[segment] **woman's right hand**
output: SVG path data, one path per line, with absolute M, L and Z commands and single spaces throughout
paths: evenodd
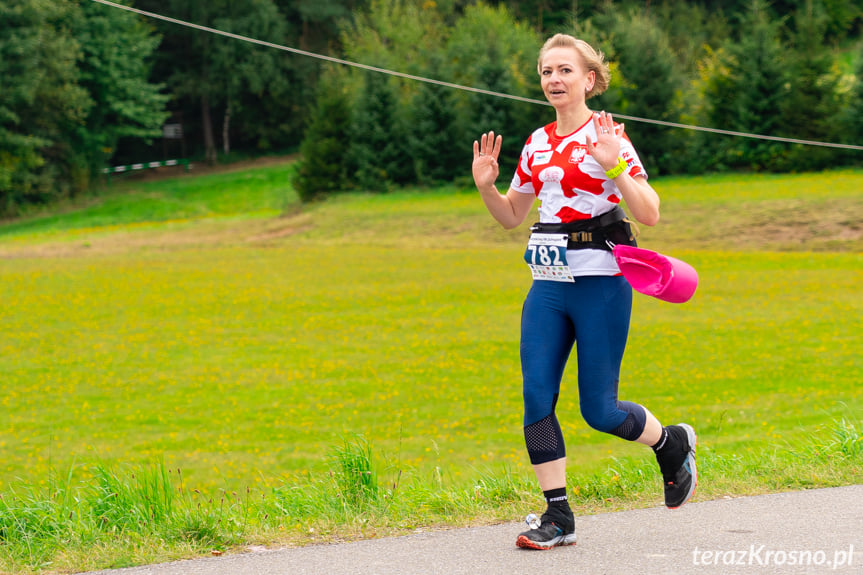
M 494 132 L 490 130 L 487 134 L 483 134 L 479 142 L 474 141 L 473 148 L 473 157 L 472 172 L 477 189 L 481 191 L 494 186 L 496 180 L 499 174 L 498 157 L 501 149 L 502 137 L 500 135 L 495 138 Z

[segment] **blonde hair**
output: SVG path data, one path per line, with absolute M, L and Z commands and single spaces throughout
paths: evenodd
M 542 60 L 548 51 L 555 48 L 569 48 L 574 50 L 579 54 L 586 69 L 595 73 L 595 79 L 593 87 L 586 94 L 586 99 L 603 93 L 608 88 L 611 76 L 609 68 L 602 52 L 595 50 L 590 44 L 585 41 L 566 34 L 555 34 L 544 43 L 539 53 L 537 66 L 537 70 L 541 75 Z

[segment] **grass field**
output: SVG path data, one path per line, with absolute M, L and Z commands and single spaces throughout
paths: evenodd
M 509 233 L 497 228 L 473 191 L 456 187 L 375 195 L 351 194 L 302 208 L 286 181 L 292 166 L 284 164 L 218 174 L 116 184 L 114 189 L 56 212 L 0 225 L 0 493 L 48 493 L 73 468 L 67 488 L 117 469 L 181 469 L 184 490 L 267 493 L 325 478 L 354 433 L 367 443 L 388 482 L 432 478 L 453 493 L 505 478 L 516 495 L 471 511 L 489 521 L 520 512 L 533 487 L 522 438 L 517 323 L 530 276 L 520 259 L 526 227 Z M 640 245 L 683 258 L 697 268 L 701 282 L 693 301 L 677 306 L 637 295 L 621 383 L 621 397 L 646 404 L 663 422 L 690 421 L 699 433 L 699 452 L 706 460 L 697 498 L 859 481 L 863 464 L 863 391 L 860 386 L 863 259 L 863 170 L 819 174 L 657 179 L 654 184 L 663 199 L 663 222 L 642 232 Z M 648 450 L 590 430 L 578 415 L 574 364 L 568 369 L 558 413 L 568 440 L 570 483 L 585 493 L 585 508 L 659 505 L 661 497 Z M 63 568 L 128 564 L 165 556 L 152 551 L 133 556 L 69 554 Z M 598 486 L 628 478 L 620 466 L 636 469 L 646 483 L 612 492 Z M 447 508 L 428 517 L 406 504 L 409 525 L 446 522 Z M 280 539 L 275 525 L 254 532 L 265 541 Z M 823 458 L 827 446 L 841 445 L 840 456 Z M 32 556 L 8 564 L 34 568 Z M 181 546 L 166 556 L 193 552 Z

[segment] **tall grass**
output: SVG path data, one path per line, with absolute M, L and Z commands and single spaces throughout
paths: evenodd
M 235 494 L 202 495 L 198 489 L 186 490 L 179 471 L 173 472 L 159 462 L 150 465 L 122 469 L 97 465 L 85 479 L 77 477 L 76 468 L 61 476 L 53 473 L 46 490 L 27 485 L 10 488 L 0 496 L 0 568 L 15 572 L 28 572 L 43 569 L 75 570 L 88 567 L 88 554 L 95 549 L 109 549 L 106 555 L 95 553 L 95 561 L 105 567 L 123 566 L 125 553 L 117 550 L 141 547 L 149 550 L 145 553 L 163 557 L 174 552 L 187 553 L 198 549 L 223 548 L 240 542 L 248 526 L 248 514 L 253 508 Z
M 351 441 L 345 438 L 343 444 L 334 449 L 331 456 L 331 460 L 335 469 L 332 473 L 335 480 L 338 498 L 347 508 L 359 510 L 377 505 L 381 496 L 377 472 L 372 460 L 372 447 L 365 438 L 358 436 L 355 440 Z
M 480 471 L 468 485 L 445 477 L 437 467 L 431 474 L 392 465 L 362 435 L 346 437 L 331 450 L 330 472 L 304 477 L 284 478 L 268 490 L 248 488 L 242 492 L 217 490 L 207 494 L 186 484 L 179 470 L 168 469 L 161 461 L 134 468 L 115 468 L 99 465 L 87 479 L 76 479 L 77 468 L 61 476 L 53 475 L 47 490 L 27 486 L 8 490 L 0 496 L 0 570 L 16 573 L 31 573 L 46 569 L 62 571 L 105 568 L 211 552 L 259 542 L 302 543 L 335 537 L 342 540 L 404 533 L 440 525 L 457 526 L 483 522 L 510 521 L 531 510 L 540 511 L 543 504 L 532 479 L 508 469 Z M 863 426 L 858 422 L 842 418 L 795 446 L 778 446 L 760 453 L 720 454 L 708 448 L 698 450 L 699 494 L 706 498 L 838 485 L 852 481 L 863 473 Z M 614 459 L 605 470 L 585 475 L 569 474 L 571 501 L 577 514 L 661 505 L 661 478 L 652 457 Z M 739 477 L 746 477 L 745 491 L 741 491 Z

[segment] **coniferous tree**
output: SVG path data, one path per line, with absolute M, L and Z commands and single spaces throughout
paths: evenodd
M 781 114 L 777 113 L 788 94 L 786 70 L 787 52 L 780 43 L 778 23 L 771 21 L 764 0 L 753 0 L 748 14 L 743 18 L 740 42 L 733 45 L 731 52 L 737 65 L 737 80 L 738 98 L 736 114 L 732 119 L 732 129 L 766 135 L 776 135 L 781 126 Z M 736 145 L 747 165 L 759 169 L 769 169 L 776 158 L 786 149 L 785 145 L 763 140 L 741 139 Z
M 840 112 L 837 94 L 839 75 L 834 69 L 833 57 L 828 46 L 824 44 L 827 20 L 819 0 L 806 0 L 806 6 L 797 11 L 787 70 L 789 86 L 788 96 L 781 102 L 780 111 L 783 117 L 782 136 L 825 142 L 841 138 L 838 117 Z M 840 152 L 830 148 L 796 145 L 790 148 L 784 164 L 777 167 L 789 170 L 813 170 L 835 165 L 839 160 Z
M 513 103 L 508 100 L 493 96 L 476 93 L 471 93 L 468 100 L 473 122 L 480 133 L 492 130 L 497 134 L 515 135 L 512 118 L 513 114 Z M 502 94 L 509 94 L 513 92 L 509 74 L 502 54 L 499 54 L 496 46 L 490 46 L 488 52 L 489 57 L 475 68 L 474 87 Z M 517 153 L 523 143 L 517 141 L 527 136 L 519 135 L 514 140 L 511 136 L 503 149 L 502 155 Z
M 848 103 L 840 116 L 843 133 L 841 138 L 844 143 L 859 145 L 863 142 L 863 43 L 857 51 L 856 58 L 857 63 L 854 76 L 854 83 L 850 93 Z M 849 153 L 850 160 L 858 165 L 863 165 L 863 153 L 858 151 Z
M 338 42 L 340 24 L 351 20 L 355 14 L 362 14 L 367 8 L 368 0 L 273 0 L 287 22 L 293 24 L 295 28 L 289 36 L 290 41 L 303 50 L 325 51 L 329 45 Z
M 481 3 L 467 8 L 453 30 L 446 47 L 449 77 L 456 83 L 500 93 L 533 98 L 544 102 L 536 67 L 541 41 L 534 31 L 513 19 L 505 8 L 491 8 Z M 527 138 L 534 129 L 553 120 L 553 111 L 547 106 L 519 102 L 495 96 L 476 93 L 460 92 L 454 94 L 458 125 L 463 129 L 458 139 L 468 146 L 483 133 L 492 130 L 504 137 L 500 159 L 501 165 L 501 179 L 507 182 L 514 172 L 519 155 Z
M 410 128 L 407 132 L 410 154 L 414 161 L 414 167 L 418 180 L 422 185 L 452 180 L 454 176 L 461 175 L 467 160 L 470 156 L 470 146 L 458 138 L 459 131 L 456 126 L 456 118 L 452 103 L 451 90 L 440 86 L 425 84 L 415 93 L 411 110 Z
M 615 13 L 610 23 L 612 28 L 611 41 L 613 49 L 613 59 L 625 80 L 621 85 L 619 97 L 625 102 L 625 113 L 636 117 L 669 122 L 680 122 L 681 93 L 685 88 L 685 79 L 679 63 L 671 49 L 666 34 L 649 14 L 642 10 L 626 14 Z M 679 170 L 681 166 L 675 164 L 680 158 L 684 141 L 679 132 L 672 128 L 644 122 L 628 121 L 625 130 L 636 146 L 647 168 L 655 173 Z M 605 100 L 601 97 L 596 100 L 596 105 L 608 110 L 614 108 L 603 106 Z
M 394 183 L 402 183 L 409 180 L 412 173 L 412 161 L 405 144 L 406 138 L 404 133 L 397 129 L 398 104 L 392 79 L 373 73 L 368 73 L 362 91 L 353 111 L 353 120 L 350 131 L 350 159 L 356 167 L 355 176 L 357 183 L 362 189 L 376 191 L 388 191 Z
M 347 96 L 339 89 L 338 72 L 330 70 L 322 81 L 310 124 L 300 149 L 302 158 L 299 164 L 293 183 L 302 201 L 307 202 L 330 193 L 343 192 L 351 186 L 348 176 L 347 160 L 349 143 L 347 135 L 350 128 L 351 113 Z
M 417 181 L 417 169 L 437 160 L 419 155 L 424 148 L 418 145 L 419 140 L 437 135 L 424 134 L 413 124 L 422 113 L 412 108 L 420 102 L 418 96 L 425 93 L 426 85 L 420 82 L 401 80 L 373 73 L 353 71 L 348 81 L 354 84 L 354 118 L 351 133 L 352 151 L 350 159 L 358 183 L 362 188 L 383 191 L 398 183 L 413 183 Z M 411 0 L 399 0 L 388 2 L 373 0 L 365 14 L 357 15 L 351 26 L 344 31 L 342 39 L 348 59 L 400 72 L 426 77 L 435 77 L 446 28 L 442 24 L 436 6 Z
M 664 30 L 671 50 L 682 71 L 690 77 L 696 76 L 699 62 L 705 55 L 706 47 L 718 47 L 730 36 L 732 29 L 727 17 L 722 11 L 708 10 L 699 3 L 695 3 L 684 0 L 668 0 L 650 9 L 650 15 L 655 23 Z
M 713 61 L 705 70 L 703 81 L 704 113 L 707 126 L 762 135 L 776 135 L 782 126 L 780 108 L 788 94 L 785 71 L 786 51 L 779 41 L 778 23 L 771 21 L 764 0 L 752 0 L 749 11 L 740 16 L 740 41 L 730 40 L 716 53 Z M 710 160 L 707 169 L 719 169 L 727 167 L 748 167 L 756 169 L 771 169 L 776 167 L 776 160 L 788 149 L 786 145 L 770 141 L 737 137 L 719 137 L 701 134 L 699 139 Z

